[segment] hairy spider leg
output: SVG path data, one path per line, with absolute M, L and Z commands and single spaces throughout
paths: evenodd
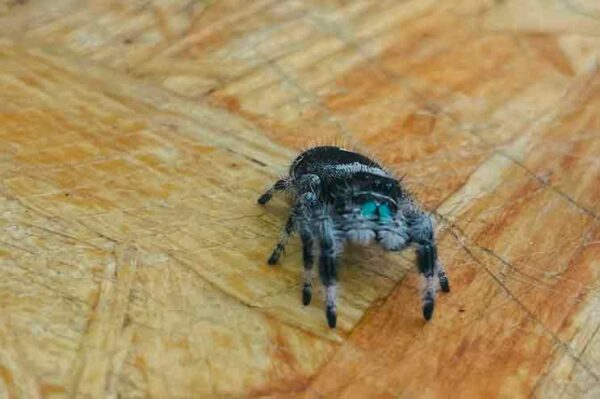
M 304 269 L 304 281 L 302 293 L 302 301 L 305 306 L 309 305 L 311 301 L 312 297 L 312 270 L 314 262 L 314 257 L 313 238 L 312 233 L 307 233 L 306 231 L 302 231 L 300 235 L 302 244 L 303 259 Z
M 443 292 L 449 292 L 450 290 L 449 283 L 445 270 L 444 266 L 436 258 L 436 272 L 439 280 L 440 286 Z
M 302 292 L 302 301 L 305 306 L 310 304 L 312 297 L 312 270 L 314 262 L 314 234 L 311 221 L 314 213 L 318 205 L 318 195 L 320 191 L 320 178 L 313 174 L 307 174 L 300 177 L 296 183 L 296 190 L 300 193 L 293 212 L 300 236 L 302 246 L 304 273 L 304 282 Z
M 263 205 L 270 201 L 274 193 L 280 191 L 286 190 L 289 186 L 289 184 L 288 180 L 283 179 L 279 179 L 275 184 L 259 197 L 258 202 L 259 204 Z
M 282 252 L 284 251 L 290 236 L 295 230 L 293 213 L 288 218 L 288 219 L 280 234 L 280 238 L 278 242 L 268 260 L 268 264 L 273 265 L 277 263 L 280 257 Z
M 300 196 L 294 212 L 302 245 L 302 249 L 304 272 L 304 282 L 302 292 L 302 301 L 305 306 L 311 303 L 312 296 L 312 270 L 314 262 L 314 255 L 313 238 L 314 234 L 310 222 L 312 212 L 317 200 L 316 195 L 312 192 L 307 192 Z
M 418 258 L 419 268 L 425 279 L 425 285 L 423 293 L 423 315 L 426 320 L 430 320 L 433 313 L 435 301 L 435 286 L 434 281 L 435 259 L 435 246 L 431 244 L 420 245 L 418 249 Z
M 330 328 L 335 328 L 337 319 L 336 312 L 336 257 L 335 238 L 333 221 L 329 215 L 328 216 L 324 209 L 322 214 L 319 218 L 320 226 L 319 225 L 320 245 L 319 272 L 323 284 L 326 288 L 326 317 Z
M 439 261 L 437 255 L 437 246 L 434 238 L 432 222 L 421 223 L 421 229 L 417 228 L 416 231 L 411 232 L 412 238 L 417 245 L 417 256 L 419 269 L 424 277 L 425 281 L 422 300 L 423 304 L 423 316 L 427 321 L 431 319 L 434 310 L 436 293 L 435 276 L 437 275 L 442 292 L 450 292 L 449 282 L 443 266 Z M 423 215 L 419 218 L 424 221 L 430 221 L 429 216 Z M 420 238 L 415 239 L 415 235 Z
M 436 287 L 434 278 L 437 274 L 442 291 L 449 292 L 448 278 L 445 274 L 443 267 L 438 261 L 437 256 L 437 248 L 434 236 L 434 227 L 432 217 L 423 211 L 413 209 L 408 215 L 410 220 L 409 227 L 410 240 L 417 245 L 417 255 L 419 269 L 425 280 L 425 285 L 423 291 L 423 315 L 426 320 L 430 320 L 434 311 L 436 291 Z

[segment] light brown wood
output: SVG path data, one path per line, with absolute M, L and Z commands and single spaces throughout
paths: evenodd
M 250 398 L 594 398 L 600 396 L 600 275 L 600 7 L 596 1 L 521 0 L 191 1 L 0 1 L 0 397 L 21 398 Z M 298 242 L 293 239 L 279 267 L 267 267 L 266 260 L 288 213 L 284 199 L 277 199 L 264 208 L 255 202 L 300 149 L 311 144 L 337 141 L 360 145 L 403 176 L 410 190 L 439 217 L 439 252 L 450 277 L 452 293 L 439 296 L 433 320 L 425 324 L 420 314 L 419 281 L 412 253 L 386 254 L 373 249 L 351 249 L 342 257 L 338 329 L 326 328 L 321 291 L 308 308 L 300 304 L 301 261 Z

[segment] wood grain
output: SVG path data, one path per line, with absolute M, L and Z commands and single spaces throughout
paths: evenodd
M 593 398 L 600 395 L 600 275 L 600 7 L 593 1 L 526 0 L 298 1 L 192 1 L 28 0 L 0 2 L 0 397 L 21 398 L 259 398 Z M 296 152 L 310 143 L 343 142 L 364 148 L 404 176 L 409 189 L 437 216 L 440 253 L 451 279 L 452 293 L 440 296 L 433 321 L 425 324 L 420 317 L 419 284 L 412 253 L 385 254 L 373 249 L 350 249 L 343 259 L 338 329 L 329 331 L 323 317 L 321 291 L 309 308 L 300 304 L 301 261 L 298 243 L 293 239 L 279 267 L 267 267 L 266 259 L 287 216 L 285 200 L 277 199 L 265 209 L 255 204 L 257 196 L 282 173 Z

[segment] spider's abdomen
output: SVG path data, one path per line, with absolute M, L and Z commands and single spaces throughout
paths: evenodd
M 321 183 L 321 190 L 322 200 L 331 204 L 346 199 L 350 200 L 354 195 L 372 197 L 379 195 L 389 199 L 396 199 L 402 195 L 402 189 L 397 181 L 377 162 L 361 154 L 332 146 L 313 147 L 302 153 L 295 159 L 290 168 L 290 175 L 297 179 L 305 175 L 317 175 Z
M 365 156 L 358 153 L 346 150 L 339 147 L 331 146 L 321 146 L 308 149 L 297 157 L 292 164 L 290 168 L 290 175 L 297 177 L 307 174 L 315 174 L 320 176 L 328 169 L 341 171 L 351 169 L 353 165 L 355 169 L 361 168 L 368 169 L 384 174 L 386 173 L 379 164 Z

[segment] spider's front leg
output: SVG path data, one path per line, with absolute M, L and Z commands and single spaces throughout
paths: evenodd
M 437 258 L 437 247 L 434 236 L 434 227 L 432 219 L 429 214 L 422 212 L 416 212 L 410 216 L 409 233 L 411 240 L 417 244 L 417 254 L 419 269 L 425 279 L 425 286 L 423 292 L 423 316 L 426 320 L 430 320 L 434 311 L 436 291 L 434 276 L 437 275 L 442 289 L 445 293 L 449 291 L 449 283 L 443 267 Z
M 312 271 L 314 260 L 314 251 L 313 247 L 314 235 L 311 223 L 312 215 L 317 203 L 317 198 L 315 192 L 309 191 L 301 195 L 298 200 L 293 212 L 293 217 L 299 233 L 302 245 L 302 249 L 304 272 L 304 281 L 302 293 L 302 301 L 304 305 L 310 304 L 312 297 Z
M 427 243 L 420 246 L 417 251 L 419 268 L 425 279 L 425 286 L 423 294 L 423 315 L 426 320 L 430 320 L 433 313 L 435 302 L 435 295 L 436 291 L 434 281 L 436 249 L 435 244 Z
M 310 304 L 312 297 L 312 271 L 314 260 L 314 249 L 313 245 L 314 239 L 314 235 L 312 223 L 313 216 L 318 205 L 318 197 L 320 190 L 320 180 L 318 176 L 308 174 L 299 179 L 297 186 L 297 190 L 302 193 L 299 197 L 294 208 L 293 214 L 295 222 L 301 238 L 304 270 L 304 282 L 302 292 L 302 301 L 305 306 Z
M 322 209 L 322 213 L 319 217 L 320 254 L 319 263 L 319 271 L 322 282 L 326 288 L 326 317 L 330 328 L 335 328 L 337 319 L 336 310 L 336 257 L 337 253 L 336 248 L 334 223 L 332 219 L 327 213 L 326 209 Z

